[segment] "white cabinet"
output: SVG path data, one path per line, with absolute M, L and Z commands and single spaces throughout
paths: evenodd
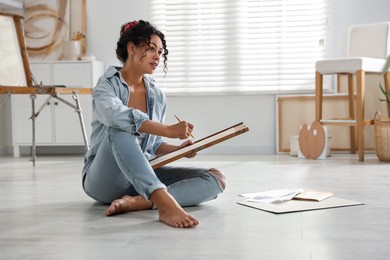
M 39 114 L 36 119 L 36 146 L 84 146 L 84 141 L 78 115 L 75 109 L 54 98 L 48 99 L 49 95 L 37 95 L 35 102 L 36 113 L 44 103 L 44 108 Z M 45 85 L 64 85 L 68 87 L 90 88 L 94 87 L 98 79 L 104 72 L 104 67 L 103 62 L 99 61 L 47 61 L 43 62 L 31 62 L 30 66 L 36 81 Z M 31 146 L 32 142 L 32 123 L 30 119 L 32 111 L 31 99 L 29 95 L 12 95 L 12 136 L 14 151 L 14 156 L 20 156 L 20 146 Z M 87 132 L 87 136 L 89 137 L 91 130 L 90 126 L 92 114 L 92 100 L 90 95 L 79 95 L 80 102 Z M 61 95 L 60 97 L 75 105 L 75 102 L 71 95 Z

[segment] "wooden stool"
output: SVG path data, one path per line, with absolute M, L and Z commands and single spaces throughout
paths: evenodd
M 350 127 L 350 135 L 351 153 L 356 153 L 356 138 L 355 133 L 357 128 L 357 147 L 359 155 L 359 161 L 364 161 L 364 127 L 368 125 L 374 125 L 373 119 L 365 119 L 365 78 L 366 74 L 384 74 L 385 89 L 389 90 L 390 86 L 390 72 L 382 72 L 387 58 L 390 54 L 390 22 L 382 23 L 353 26 L 349 28 L 348 47 L 348 58 L 332 59 L 317 61 L 315 79 L 316 83 L 315 90 L 315 120 L 327 125 L 341 125 Z M 348 90 L 349 118 L 325 119 L 322 118 L 323 110 L 323 75 L 348 75 Z M 353 76 L 356 76 L 356 102 L 355 99 L 355 92 Z M 380 86 L 370 86 L 377 88 Z

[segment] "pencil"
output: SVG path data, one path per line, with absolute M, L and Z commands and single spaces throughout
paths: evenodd
M 181 121 L 178 116 L 174 115 L 175 119 L 176 118 L 180 123 Z M 195 138 L 190 131 L 190 135 L 194 140 Z

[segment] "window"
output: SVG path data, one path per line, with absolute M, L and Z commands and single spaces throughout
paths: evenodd
M 314 90 L 314 67 L 316 61 L 325 57 L 328 34 L 328 20 L 329 0 L 242 0 L 238 1 L 224 0 L 153 0 L 151 6 L 151 21 L 165 34 L 169 51 L 168 60 L 168 72 L 165 78 L 161 68 L 158 69 L 153 77 L 166 92 L 182 93 L 195 92 L 222 92 L 273 91 L 271 92 Z

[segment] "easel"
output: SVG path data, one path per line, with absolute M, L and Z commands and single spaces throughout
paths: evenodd
M 15 27 L 21 58 L 23 63 L 23 67 L 26 80 L 27 86 L 0 86 L 0 94 L 5 94 L 9 95 L 16 94 L 29 94 L 30 96 L 32 107 L 32 114 L 30 118 L 32 121 L 32 158 L 33 166 L 35 166 L 36 157 L 35 120 L 40 113 L 46 106 L 47 102 L 44 102 L 36 113 L 35 100 L 38 95 L 49 95 L 47 101 L 52 98 L 54 98 L 75 109 L 78 114 L 85 145 L 86 149 L 89 150 L 88 138 L 86 132 L 82 111 L 79 99 L 79 94 L 91 94 L 92 90 L 91 88 L 70 88 L 54 86 L 45 86 L 37 84 L 33 85 L 33 77 L 29 65 L 23 30 L 21 21 L 22 17 L 18 15 L 14 15 L 0 14 L 1 16 L 12 17 Z M 73 100 L 75 101 L 75 105 L 60 97 L 57 95 L 72 95 Z

